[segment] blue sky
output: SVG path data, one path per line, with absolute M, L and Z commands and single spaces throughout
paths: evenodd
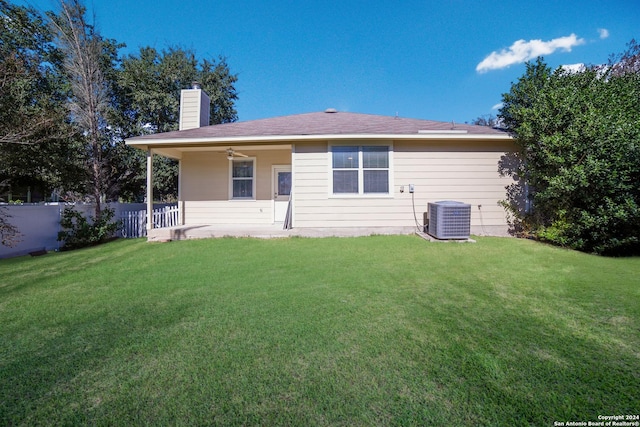
M 238 74 L 237 89 L 240 97 L 236 105 L 240 121 L 336 108 L 341 111 L 400 116 L 462 123 L 487 114 L 496 114 L 501 97 L 524 72 L 524 61 L 539 54 L 552 66 L 581 63 L 593 64 L 606 62 L 610 54 L 622 52 L 632 38 L 640 39 L 640 0 L 524 1 L 391 1 L 327 0 L 323 1 L 195 0 L 85 0 L 102 35 L 126 43 L 125 53 L 135 53 L 143 45 L 160 49 L 176 46 L 193 49 L 200 58 L 226 57 L 232 72 Z M 52 0 L 26 1 L 40 10 L 57 10 L 57 3 Z

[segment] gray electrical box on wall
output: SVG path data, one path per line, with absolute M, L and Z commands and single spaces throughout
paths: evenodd
M 428 203 L 428 212 L 429 216 L 428 229 L 428 233 L 438 239 L 468 239 L 470 236 L 470 225 L 471 205 L 455 201 L 438 201 L 440 202 Z

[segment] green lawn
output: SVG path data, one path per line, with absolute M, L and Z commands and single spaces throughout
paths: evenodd
M 358 238 L 224 239 L 151 244 L 143 240 L 122 240 L 91 249 L 0 261 L 0 425 L 82 424 L 115 425 L 521 425 L 551 426 L 556 421 L 598 421 L 598 415 L 640 414 L 640 258 L 610 259 L 564 250 L 525 240 L 480 238 L 476 244 L 436 244 L 411 236 L 375 236 Z

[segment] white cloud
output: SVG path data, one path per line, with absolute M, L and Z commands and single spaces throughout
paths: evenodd
M 584 63 L 578 63 L 574 64 L 570 64 L 562 65 L 559 67 L 561 68 L 565 71 L 571 73 L 578 73 L 582 72 L 586 70 L 586 67 Z
M 482 73 L 491 70 L 506 68 L 513 64 L 522 63 L 540 56 L 550 54 L 559 49 L 565 51 L 570 52 L 573 47 L 584 44 L 585 40 L 576 36 L 575 33 L 571 35 L 550 40 L 551 41 L 533 40 L 526 41 L 521 39 L 515 42 L 507 49 L 503 49 L 500 51 L 495 51 L 490 54 L 481 62 L 476 66 L 476 71 Z
M 502 108 L 503 107 L 503 103 L 501 102 L 497 104 L 492 107 L 491 110 L 498 110 Z
M 600 38 L 601 39 L 605 39 L 609 37 L 609 32 L 607 29 L 603 28 L 600 28 L 596 31 L 598 31 Z

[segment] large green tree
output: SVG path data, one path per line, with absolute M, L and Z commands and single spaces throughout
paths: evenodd
M 516 162 L 505 162 L 504 172 L 517 178 L 519 182 L 509 189 L 510 199 L 507 203 L 523 230 L 547 241 L 584 251 L 605 254 L 622 254 L 636 252 L 640 249 L 640 74 L 636 65 L 640 54 L 637 44 L 632 41 L 627 52 L 617 57 L 619 61 L 603 67 L 588 67 L 582 72 L 570 72 L 560 68 L 553 72 L 540 57 L 536 62 L 527 64 L 526 72 L 503 97 L 504 105 L 500 113 L 503 124 L 515 138 L 521 151 L 514 155 Z M 530 197 L 529 210 L 523 210 L 522 197 Z M 528 194 L 522 191 L 526 185 Z
M 478 117 L 470 122 L 473 126 L 474 125 L 489 127 L 494 127 L 498 125 L 498 123 L 497 119 L 494 115 L 490 114 L 486 114 L 484 115 L 478 116 Z
M 53 42 L 53 37 L 42 16 L 33 9 L 14 5 L 4 0 L 0 0 L 0 180 L 10 186 L 37 185 L 49 190 L 73 187 L 77 179 L 77 147 L 74 143 L 74 133 L 66 118 L 65 100 L 67 96 L 67 81 L 60 71 L 62 55 Z
M 150 47 L 140 48 L 139 53 L 130 55 L 123 59 L 118 82 L 128 97 L 131 110 L 128 117 L 133 126 L 132 131 L 137 133 L 166 132 L 178 129 L 180 91 L 191 86 L 193 82 L 198 82 L 211 98 L 210 123 L 217 124 L 235 121 L 238 117 L 234 105 L 237 95 L 234 85 L 238 76 L 231 74 L 225 58 L 198 61 L 193 51 L 175 47 L 160 51 Z
M 124 45 L 114 40 L 104 39 L 85 17 L 86 10 L 81 0 L 60 0 L 59 12 L 48 12 L 43 16 L 33 9 L 14 5 L 6 0 L 0 0 L 0 182 L 29 185 L 39 181 L 72 199 L 96 201 L 98 213 L 102 201 L 123 198 L 129 201 L 144 196 L 145 174 L 144 154 L 125 145 L 124 138 L 150 133 L 176 130 L 178 126 L 180 90 L 191 87 L 192 82 L 198 81 L 211 97 L 211 124 L 235 121 L 238 117 L 235 108 L 237 76 L 231 73 L 224 58 L 197 60 L 194 52 L 180 48 L 171 48 L 161 51 L 143 47 L 138 53 L 122 57 L 119 52 Z M 171 199 L 177 196 L 177 167 L 175 162 L 156 156 L 155 165 L 156 198 Z
M 198 82 L 210 98 L 210 124 L 228 123 L 238 119 L 234 104 L 237 98 L 235 86 L 238 77 L 231 73 L 225 58 L 198 60 L 193 51 L 175 47 L 160 51 L 150 47 L 144 47 L 136 54 L 132 54 L 123 59 L 118 79 L 118 85 L 121 96 L 121 128 L 126 130 L 126 136 L 178 130 L 180 93 L 182 89 L 191 87 L 193 82 Z M 154 161 L 154 190 L 156 199 L 172 200 L 177 196 L 177 182 L 178 168 L 176 162 L 166 158 L 155 156 Z M 130 181 L 129 194 L 141 194 L 145 182 L 144 155 L 138 150 L 130 149 L 127 153 L 129 159 L 135 159 L 140 164 L 138 176 Z

